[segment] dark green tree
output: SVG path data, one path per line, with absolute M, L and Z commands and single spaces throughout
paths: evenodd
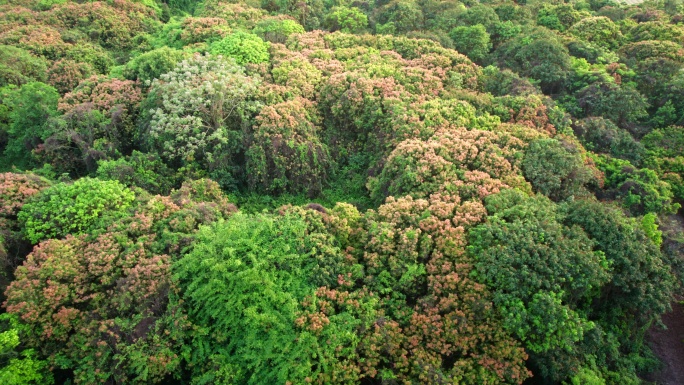
M 489 35 L 483 25 L 476 25 L 471 27 L 460 26 L 453 29 L 449 35 L 454 43 L 454 48 L 458 51 L 466 55 L 474 61 L 480 63 L 482 63 L 487 56 L 492 47 Z
M 522 165 L 522 169 L 526 179 L 531 182 L 536 191 L 555 200 L 562 200 L 573 197 L 585 194 L 584 186 L 591 181 L 593 175 L 590 169 L 585 165 L 581 155 L 575 145 L 554 139 L 540 139 L 532 142 L 527 149 Z
M 571 60 L 567 49 L 555 34 L 545 29 L 537 29 L 517 37 L 501 45 L 494 53 L 494 58 L 500 67 L 511 69 L 521 75 L 537 80 L 545 93 L 555 93 L 562 89 L 568 77 L 571 67 Z
M 5 157 L 3 167 L 15 166 L 19 168 L 26 169 L 36 165 L 33 151 L 37 149 L 41 143 L 51 135 L 47 122 L 52 117 L 57 116 L 57 103 L 59 99 L 59 93 L 51 86 L 38 82 L 32 82 L 24 85 L 20 88 L 9 92 L 0 96 L 2 103 L 7 106 L 9 122 L 7 129 L 8 142 L 4 153 Z

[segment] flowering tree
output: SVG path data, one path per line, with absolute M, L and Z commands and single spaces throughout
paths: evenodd
M 206 164 L 236 152 L 241 146 L 241 121 L 247 111 L 247 100 L 253 94 L 259 79 L 245 75 L 243 69 L 229 59 L 197 55 L 192 58 L 181 62 L 176 68 L 153 82 L 147 101 L 147 135 L 150 147 L 159 153 L 165 160 L 178 163 L 197 161 Z
M 507 159 L 515 160 L 515 154 L 523 143 L 513 138 L 504 145 L 505 139 L 487 131 L 473 130 L 469 131 L 463 128 L 454 128 L 448 126 L 437 130 L 429 140 L 409 139 L 399 143 L 389 156 L 380 175 L 369 184 L 372 196 L 376 199 L 382 199 L 387 196 L 395 196 L 410 195 L 416 198 L 424 198 L 435 192 L 456 194 L 463 198 L 482 197 L 497 192 L 508 183 L 517 184 L 519 179 L 516 175 L 518 168 Z
M 247 175 L 253 189 L 276 192 L 285 191 L 293 192 L 304 191 L 313 196 L 320 192 L 330 166 L 331 160 L 326 146 L 319 140 L 317 120 L 313 103 L 301 98 L 271 106 L 264 107 L 256 118 L 252 141 L 247 153 Z
M 49 181 L 36 175 L 31 174 L 1 173 L 0 178 L 0 238 L 2 238 L 2 248 L 5 253 L 0 253 L 0 266 L 4 271 L 5 274 L 11 273 L 17 265 L 21 263 L 21 259 L 31 250 L 24 240 L 24 236 L 19 222 L 17 216 L 21 209 L 28 201 L 50 185 Z

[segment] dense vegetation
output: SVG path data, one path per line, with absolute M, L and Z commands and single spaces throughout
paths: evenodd
M 660 364 L 643 337 L 681 292 L 684 239 L 679 211 L 684 199 L 684 1 L 655 0 L 629 6 L 612 0 L 374 0 L 203 0 L 110 0 L 85 2 L 65 0 L 0 0 L 0 298 L 0 384 L 511 384 L 636 385 Z

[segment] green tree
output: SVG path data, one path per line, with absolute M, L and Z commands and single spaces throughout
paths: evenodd
M 540 139 L 532 142 L 527 149 L 522 165 L 522 169 L 526 179 L 530 182 L 536 191 L 555 200 L 562 200 L 584 194 L 584 187 L 592 178 L 592 172 L 584 163 L 581 155 L 575 146 L 553 139 Z
M 607 119 L 599 117 L 592 117 L 576 121 L 573 127 L 576 136 L 581 139 L 585 147 L 589 150 L 595 152 L 607 153 L 614 157 L 627 160 L 638 166 L 645 156 L 645 150 L 643 145 L 635 140 L 627 131 L 619 128 L 611 121 Z
M 651 240 L 635 219 L 626 217 L 621 209 L 609 204 L 603 204 L 595 200 L 579 200 L 565 204 L 565 224 L 569 226 L 578 225 L 595 241 L 595 250 L 602 251 L 611 265 L 611 278 L 609 283 L 602 287 L 599 298 L 593 304 L 594 317 L 601 320 L 606 329 L 614 331 L 623 344 L 639 349 L 639 341 L 629 341 L 637 336 L 636 331 L 647 327 L 655 319 L 668 309 L 674 285 L 674 278 L 659 249 Z
M 672 158 L 683 155 L 684 153 L 684 128 L 679 126 L 670 126 L 668 127 L 655 129 L 642 138 L 642 143 L 652 156 Z
M 585 116 L 601 116 L 611 120 L 620 127 L 629 129 L 636 135 L 643 135 L 641 127 L 635 126 L 640 120 L 648 116 L 647 108 L 648 104 L 647 99 L 633 87 L 626 85 L 619 85 L 609 82 L 603 82 L 599 81 L 580 90 L 576 94 L 579 107 L 583 110 Z
M 449 35 L 454 43 L 454 48 L 458 51 L 466 55 L 474 61 L 480 63 L 484 61 L 492 47 L 489 35 L 483 25 L 476 25 L 469 27 L 462 26 L 454 28 Z
M 359 9 L 355 7 L 335 7 L 325 16 L 324 27 L 331 31 L 340 31 L 346 33 L 359 33 L 365 30 L 368 24 L 368 17 Z
M 386 33 L 399 34 L 421 29 L 424 24 L 424 16 L 422 11 L 416 2 L 409 0 L 394 0 L 376 10 L 376 33 Z
M 475 261 L 475 278 L 493 291 L 494 302 L 504 320 L 504 326 L 521 340 L 532 355 L 533 362 L 545 369 L 542 376 L 557 381 L 572 373 L 572 361 L 583 361 L 578 348 L 586 334 L 596 327 L 585 310 L 609 278 L 609 265 L 603 252 L 593 250 L 594 244 L 579 226 L 563 226 L 563 214 L 548 198 L 541 196 L 529 197 L 516 190 L 505 190 L 499 194 L 492 195 L 485 200 L 488 214 L 486 222 L 469 231 L 469 253 Z
M 73 176 L 82 176 L 94 171 L 98 160 L 113 158 L 119 155 L 121 150 L 125 149 L 126 138 L 121 135 L 125 131 L 119 129 L 99 111 L 92 108 L 92 104 L 85 103 L 80 106 L 59 117 L 51 119 L 48 125 L 52 134 L 43 144 L 39 159 L 45 164 L 51 165 L 56 173 L 67 173 Z
M 78 62 L 91 64 L 99 74 L 105 74 L 109 73 L 109 69 L 115 64 L 111 53 L 96 44 L 85 42 L 80 42 L 70 47 L 70 48 L 66 53 L 66 58 Z
M 681 207 L 680 204 L 673 202 L 674 194 L 670 184 L 660 179 L 654 170 L 643 168 L 630 173 L 619 187 L 619 193 L 622 197 L 626 206 L 635 214 L 643 214 L 652 212 L 657 213 L 674 213 Z
M 124 76 L 131 80 L 139 80 L 144 83 L 149 82 L 174 69 L 178 63 L 187 56 L 184 52 L 168 47 L 163 47 L 142 54 L 136 57 L 127 63 L 124 72 Z
M 148 154 L 137 151 L 133 151 L 132 155 L 113 160 L 102 160 L 97 163 L 97 177 L 102 180 L 117 180 L 128 188 L 138 187 L 153 194 L 168 194 L 174 185 L 175 179 L 172 171 L 161 160 L 157 154 Z
M 175 10 L 184 13 L 192 14 L 197 6 L 197 2 L 193 0 L 166 0 L 165 2 L 171 10 Z
M 318 286 L 324 284 L 327 275 L 319 275 L 327 261 L 333 270 L 343 260 L 342 252 L 322 230 L 320 216 L 310 225 L 295 211 L 279 216 L 261 214 L 253 216 L 238 213 L 227 220 L 201 229 L 191 251 L 172 265 L 173 276 L 181 291 L 179 302 L 194 328 L 184 348 L 184 357 L 191 366 L 193 381 L 197 383 L 229 382 L 247 384 L 280 383 L 304 383 L 326 374 L 330 375 L 336 366 L 346 362 L 350 378 L 339 383 L 353 383 L 355 347 L 361 342 L 356 333 L 363 324 L 363 319 L 357 319 L 352 313 L 372 314 L 372 303 L 359 303 L 357 310 L 341 310 L 338 315 L 331 307 L 328 317 L 323 313 L 307 315 L 305 302 L 318 306 L 314 297 Z M 332 269 L 330 279 L 338 279 Z
M 50 385 L 54 383 L 53 375 L 49 370 L 48 362 L 40 360 L 36 358 L 37 352 L 33 349 L 28 349 L 24 348 L 22 338 L 26 328 L 19 320 L 17 316 L 5 313 L 0 316 L 0 380 L 3 384 L 12 385 Z
M 544 26 L 550 29 L 554 29 L 563 32 L 576 23 L 581 20 L 583 15 L 570 4 L 553 5 L 546 4 L 538 11 L 537 18 L 537 24 Z
M 14 166 L 25 169 L 35 165 L 35 159 L 32 152 L 46 139 L 51 135 L 47 125 L 49 118 L 57 115 L 57 103 L 59 99 L 59 93 L 51 86 L 38 82 L 32 82 L 24 85 L 20 88 L 2 96 L 2 103 L 7 105 L 9 122 L 7 129 L 8 141 L 5 151 L 4 167 Z
M 253 31 L 253 33 L 265 40 L 274 43 L 285 43 L 290 35 L 297 33 L 305 33 L 304 27 L 295 21 L 288 18 L 283 19 L 279 18 L 267 18 L 262 20 L 258 21 Z
M 684 59 L 684 49 L 680 44 L 670 41 L 648 40 L 627 44 L 621 47 L 618 52 L 626 63 L 630 64 L 636 64 L 645 59 L 658 57 L 671 59 L 681 63 Z
M 608 18 L 603 16 L 585 18 L 573 25 L 568 31 L 571 34 L 576 36 L 585 41 L 596 44 L 601 47 L 613 50 L 619 47 L 623 38 L 620 28 Z
M 69 234 L 79 234 L 86 233 L 95 227 L 101 218 L 110 215 L 114 216 L 125 213 L 135 199 L 135 194 L 116 181 L 101 181 L 97 179 L 81 178 L 72 184 L 60 183 L 45 190 L 34 199 L 23 206 L 18 215 L 19 220 L 24 224 L 27 238 L 35 244 L 45 239 L 63 237 Z
M 544 91 L 548 93 L 557 92 L 563 88 L 571 69 L 571 58 L 566 47 L 562 44 L 554 33 L 543 29 L 537 29 L 521 35 L 501 45 L 494 53 L 497 62 L 500 67 L 511 69 L 521 75 L 537 80 Z
M 0 88 L 12 84 L 19 86 L 32 81 L 36 81 L 45 82 L 47 78 L 47 63 L 44 58 L 33 56 L 28 52 L 20 48 L 6 45 L 0 45 Z
M 211 53 L 215 55 L 221 55 L 235 59 L 238 65 L 243 65 L 249 63 L 261 63 L 269 60 L 269 55 L 268 51 L 269 43 L 264 41 L 256 35 L 240 31 L 227 35 L 224 39 L 214 42 L 210 47 Z
M 261 7 L 270 12 L 275 12 L 288 15 L 294 17 L 297 22 L 308 30 L 312 30 L 318 28 L 322 22 L 323 16 L 323 7 L 324 5 L 322 0 L 306 0 L 302 1 L 292 0 L 261 0 Z
M 494 8 L 484 4 L 475 4 L 462 13 L 457 16 L 457 21 L 460 25 L 471 26 L 482 25 L 491 33 L 496 25 L 500 23 L 500 20 Z

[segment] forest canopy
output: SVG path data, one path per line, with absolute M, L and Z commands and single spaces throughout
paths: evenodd
M 684 0 L 550 0 L 376 0 L 244 0 L 0 0 L 0 384 L 91 384 L 382 385 L 453 384 L 646 385 L 664 365 L 646 337 L 683 294 L 684 247 Z

